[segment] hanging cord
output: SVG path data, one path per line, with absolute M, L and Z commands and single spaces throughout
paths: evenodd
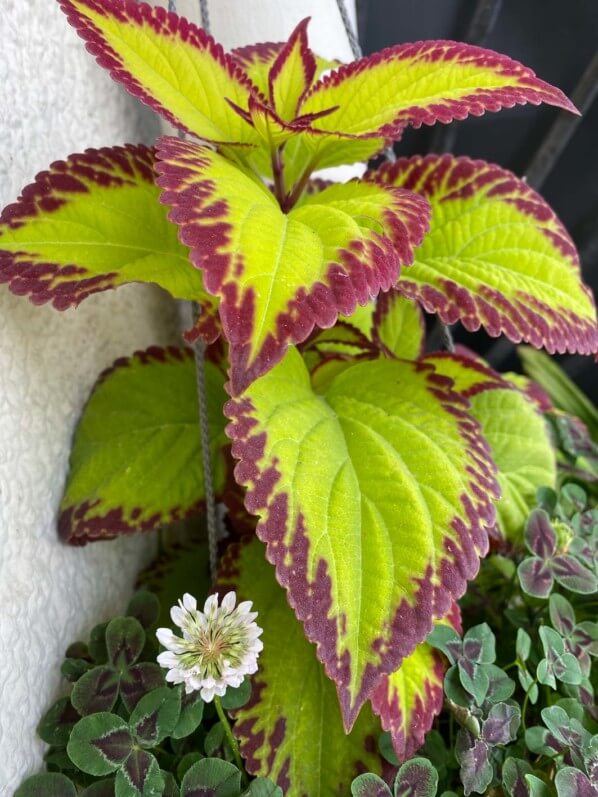
M 194 344 L 194 354 L 196 369 L 196 380 L 198 400 L 200 435 L 206 508 L 206 520 L 208 540 L 210 574 L 213 582 L 216 578 L 218 563 L 218 548 L 219 526 L 215 497 L 211 453 L 205 361 L 206 343 L 200 338 Z M 203 28 L 209 33 L 209 14 L 206 0 L 199 0 L 200 19 Z M 191 303 L 193 319 L 196 322 L 202 310 L 196 302 Z M 176 0 L 168 0 L 168 10 L 176 13 Z M 185 133 L 179 130 L 178 134 L 180 138 L 185 139 Z

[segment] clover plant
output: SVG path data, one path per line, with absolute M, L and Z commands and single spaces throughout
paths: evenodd
M 125 0 L 59 0 L 60 6 L 102 68 L 182 133 L 160 138 L 155 148 L 132 144 L 86 151 L 50 165 L 0 217 L 0 278 L 14 293 L 65 311 L 92 294 L 130 282 L 155 282 L 176 298 L 195 301 L 202 311 L 186 338 L 206 341 L 209 428 L 216 499 L 228 508 L 229 545 L 215 588 L 253 601 L 263 617 L 263 651 L 250 702 L 237 710 L 235 729 L 248 772 L 268 777 L 289 795 L 343 793 L 359 771 L 384 775 L 376 740 L 384 727 L 398 761 L 414 755 L 442 704 L 445 653 L 451 662 L 445 697 L 462 726 L 455 744 L 467 794 L 495 778 L 495 752 L 514 741 L 521 715 L 510 702 L 513 684 L 496 665 L 493 632 L 480 621 L 461 640 L 458 604 L 491 547 L 528 554 L 492 560 L 524 602 L 545 599 L 556 584 L 581 596 L 596 588 L 594 510 L 549 509 L 535 504 L 538 487 L 547 501 L 566 476 L 590 483 L 598 459 L 587 426 L 524 377 L 498 374 L 471 351 L 425 352 L 424 312 L 551 352 L 595 353 L 598 349 L 597 315 L 570 237 L 550 207 L 524 181 L 497 165 L 450 155 L 400 158 L 342 184 L 324 181 L 317 170 L 371 159 L 400 138 L 405 127 L 445 123 L 519 104 L 543 102 L 576 114 L 565 95 L 507 56 L 450 40 L 402 44 L 345 65 L 318 57 L 308 46 L 307 19 L 298 24 L 287 42 L 250 45 L 228 53 L 203 30 L 163 8 Z M 199 439 L 194 355 L 184 347 L 150 348 L 120 359 L 100 376 L 76 430 L 59 520 L 61 536 L 72 545 L 158 528 L 200 513 L 206 498 Z M 110 772 L 144 761 L 156 784 L 161 777 L 134 720 L 140 692 L 155 685 L 156 669 L 143 663 L 139 627 L 114 620 L 94 638 L 103 661 L 75 657 L 65 668 L 76 682 L 69 710 L 96 712 L 100 699 L 122 742 Z M 542 661 L 517 660 L 529 704 L 541 685 L 551 690 L 561 683 L 588 696 L 585 617 L 552 601 L 558 629 L 541 622 Z M 579 773 L 592 778 L 591 755 L 584 736 L 574 750 Z M 431 794 L 410 782 L 418 763 L 395 780 L 395 794 Z M 566 790 L 577 776 L 560 767 L 559 781 Z M 352 788 L 362 795 L 378 781 L 366 778 Z M 508 782 L 523 778 L 516 762 L 506 769 Z M 70 742 L 71 760 L 80 765 L 78 742 Z M 118 796 L 130 793 L 116 773 Z

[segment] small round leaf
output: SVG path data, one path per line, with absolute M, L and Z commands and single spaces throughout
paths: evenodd
M 188 770 L 181 784 L 181 797 L 195 797 L 198 793 L 204 797 L 238 797 L 241 790 L 241 774 L 238 768 L 232 764 L 221 759 L 207 758 L 199 761 Z
M 145 633 L 140 623 L 134 617 L 116 617 L 106 627 L 106 642 L 108 657 L 113 666 L 122 672 L 132 665 L 137 660 L 143 649 L 145 642 Z
M 71 781 L 64 775 L 57 773 L 46 773 L 42 774 L 38 774 L 28 778 L 15 792 L 14 797 L 77 797 L 77 791 Z
M 109 774 L 117 770 L 130 754 L 133 746 L 133 739 L 125 721 L 113 714 L 102 712 L 82 718 L 73 728 L 67 748 L 68 755 L 76 767 L 89 774 L 96 776 L 101 776 Z

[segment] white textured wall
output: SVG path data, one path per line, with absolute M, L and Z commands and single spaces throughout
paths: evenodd
M 148 539 L 133 539 L 70 549 L 56 541 L 55 522 L 67 464 L 70 439 L 75 421 L 98 372 L 117 356 L 154 342 L 166 342 L 173 334 L 172 306 L 156 291 L 144 286 L 132 286 L 88 299 L 78 310 L 60 314 L 48 307 L 35 308 L 0 285 L 0 797 L 9 797 L 25 775 L 39 770 L 43 747 L 35 737 L 35 728 L 41 714 L 60 688 L 58 668 L 65 645 L 86 633 L 91 626 L 123 607 L 136 569 L 149 554 Z M 13 201 L 22 187 L 53 160 L 88 147 L 148 138 L 148 118 L 95 64 L 64 19 L 55 0 L 0 0 L 0 204 Z M 311 15 L 310 38 L 313 48 L 324 56 L 350 60 L 351 54 L 334 0 L 210 0 L 213 33 L 228 47 L 284 38 L 301 18 Z M 179 0 L 179 11 L 197 20 L 197 0 Z
M 172 319 L 171 303 L 150 286 L 131 286 L 87 299 L 79 309 L 60 314 L 50 307 L 34 307 L 0 285 L 0 796 L 9 797 L 23 777 L 40 768 L 43 747 L 34 731 L 43 711 L 60 690 L 59 665 L 67 643 L 86 634 L 92 625 L 124 607 L 135 573 L 149 553 L 150 537 L 91 545 L 84 549 L 67 548 L 56 540 L 55 519 L 64 481 L 73 426 L 98 372 L 119 355 L 156 342 L 166 342 Z M 21 188 L 52 161 L 84 148 L 140 140 L 143 113 L 95 64 L 53 0 L 1 0 L 0 11 L 0 204 L 14 202 Z

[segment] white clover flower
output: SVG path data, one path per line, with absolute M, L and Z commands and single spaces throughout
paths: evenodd
M 171 607 L 171 619 L 182 631 L 182 639 L 167 628 L 159 628 L 156 632 L 157 639 L 167 650 L 158 655 L 157 660 L 161 667 L 168 668 L 166 680 L 175 684 L 184 683 L 186 694 L 199 689 L 203 701 L 210 702 L 215 696 L 222 697 L 228 687 L 239 687 L 246 676 L 254 673 L 258 670 L 257 659 L 264 646 L 259 638 L 263 631 L 255 622 L 257 612 L 251 612 L 252 602 L 246 601 L 236 606 L 236 592 L 230 592 L 224 596 L 219 607 L 217 595 L 210 595 L 205 603 L 203 611 L 197 610 L 197 600 L 187 592 L 177 606 Z

